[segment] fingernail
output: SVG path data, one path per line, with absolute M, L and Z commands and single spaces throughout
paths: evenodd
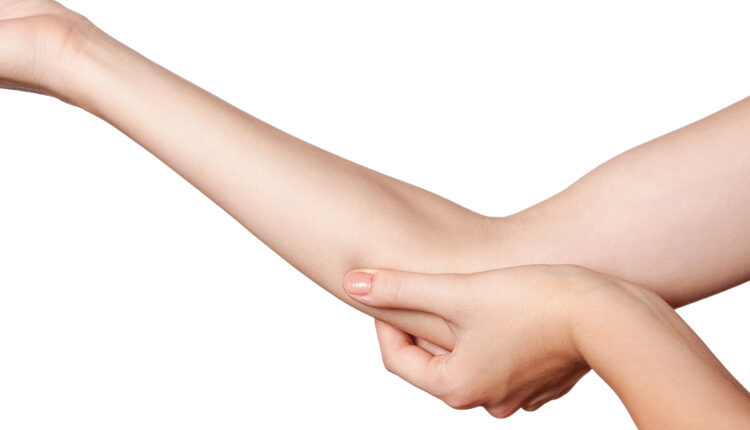
M 373 275 L 371 273 L 359 272 L 354 272 L 347 275 L 344 281 L 343 286 L 344 290 L 350 295 L 363 296 L 368 294 L 372 286 Z

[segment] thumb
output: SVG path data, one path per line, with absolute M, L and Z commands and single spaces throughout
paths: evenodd
M 359 302 L 373 307 L 406 309 L 422 311 L 434 314 L 447 319 L 453 319 L 457 314 L 457 310 L 463 302 L 462 291 L 465 287 L 466 276 L 458 274 L 427 274 L 388 270 L 358 269 L 348 273 L 344 278 L 343 288 L 350 297 Z

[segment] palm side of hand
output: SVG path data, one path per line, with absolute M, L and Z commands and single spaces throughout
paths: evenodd
M 67 75 L 72 73 L 71 68 L 83 45 L 85 35 L 95 27 L 80 15 L 51 0 L 0 0 L 0 87 L 39 93 L 61 97 L 65 89 Z

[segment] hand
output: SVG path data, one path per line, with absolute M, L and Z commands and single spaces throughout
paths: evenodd
M 44 94 L 65 99 L 72 81 L 78 71 L 76 67 L 76 61 L 85 47 L 90 35 L 97 32 L 96 27 L 80 15 L 51 0 L 0 0 L 0 87 Z
M 454 408 L 462 409 L 483 406 L 495 417 L 508 417 L 519 409 L 535 410 L 547 402 L 565 395 L 590 368 L 577 349 L 573 334 L 578 295 L 582 291 L 609 285 L 617 286 L 618 281 L 577 267 L 567 266 L 525 266 L 464 275 L 430 275 L 384 270 L 350 272 L 344 280 L 344 290 L 358 302 L 375 307 L 419 310 L 442 317 L 455 336 L 455 347 L 452 352 L 442 351 L 424 343 L 421 348 L 410 335 L 384 322 L 376 321 L 378 336 L 386 368 L 416 386 L 438 397 Z

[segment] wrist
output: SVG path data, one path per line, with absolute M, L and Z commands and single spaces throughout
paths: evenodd
M 638 344 L 636 337 L 659 330 L 659 322 L 669 317 L 667 313 L 674 313 L 671 307 L 657 295 L 642 287 L 618 279 L 601 276 L 579 292 L 571 316 L 572 338 L 578 352 L 588 365 L 603 377 L 607 372 L 607 368 L 613 364 L 610 353 L 617 349 L 616 344 L 625 338 Z
M 75 45 L 76 54 L 71 62 L 62 73 L 59 81 L 57 97 L 66 102 L 94 113 L 94 108 L 98 100 L 112 92 L 113 88 L 109 84 L 111 76 L 117 68 L 119 62 L 123 60 L 129 48 L 122 44 L 88 21 L 83 21 L 77 31 L 71 43 Z
M 620 280 L 610 278 L 580 295 L 574 314 L 575 320 L 573 335 L 578 350 L 585 361 L 615 392 L 625 405 L 639 427 L 660 428 L 686 428 L 696 426 L 694 417 L 700 417 L 707 422 L 695 428 L 703 428 L 719 419 L 725 422 L 746 419 L 740 416 L 747 411 L 747 392 L 729 373 L 690 328 L 662 298 L 646 289 Z
M 30 69 L 24 69 L 19 73 L 11 76 L 11 80 L 19 83 L 22 89 L 32 92 L 37 92 L 55 97 L 74 105 L 77 96 L 85 86 L 87 55 L 93 45 L 106 36 L 103 32 L 86 18 L 72 11 L 66 10 L 56 16 L 50 15 L 46 20 L 38 23 L 38 34 L 19 36 L 30 47 L 22 60 L 32 65 L 34 69 L 44 71 L 36 76 Z M 40 18 L 33 15 L 28 20 Z M 42 48 L 35 48 L 38 44 Z

